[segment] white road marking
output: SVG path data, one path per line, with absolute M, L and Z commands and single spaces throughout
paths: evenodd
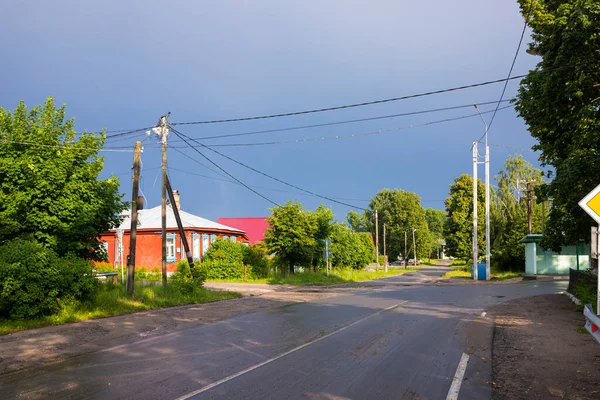
M 238 377 L 275 361 L 309 346 L 313 344 L 345 330 L 355 325 L 382 313 L 393 309 L 408 301 L 404 301 L 379 311 L 347 325 L 337 330 L 294 348 L 275 357 L 269 359 L 222 379 L 212 383 L 197 390 L 184 395 L 175 400 L 185 400 L 209 390 L 217 386 L 221 385 Z
M 468 362 L 470 356 L 465 353 L 463 353 L 459 363 L 451 386 L 447 396 L 446 400 L 457 400 L 460 390 L 466 369 Z

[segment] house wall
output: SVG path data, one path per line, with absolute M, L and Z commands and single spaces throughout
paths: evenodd
M 136 254 L 135 267 L 137 271 L 143 267 L 148 271 L 150 271 L 155 268 L 161 269 L 162 251 L 161 230 L 156 231 L 138 231 L 136 235 Z M 193 251 L 193 245 L 192 238 L 193 234 L 200 235 L 200 258 L 205 254 L 208 249 L 205 245 L 202 235 L 208 235 L 209 243 L 211 237 L 215 238 L 229 237 L 234 236 L 236 240 L 241 242 L 244 239 L 238 235 L 227 235 L 222 233 L 208 232 L 204 232 L 196 230 L 185 230 L 185 234 L 191 251 Z M 121 263 L 116 249 L 118 249 L 118 238 L 116 233 L 109 232 L 101 235 L 100 240 L 108 244 L 108 262 L 112 264 L 115 268 L 120 267 Z M 182 259 L 186 259 L 186 255 L 178 231 L 168 230 L 166 235 L 174 235 L 176 244 L 175 261 L 167 262 L 167 272 L 175 272 L 177 263 Z M 129 232 L 125 232 L 123 236 L 123 246 L 124 252 L 123 261 L 126 266 L 129 251 L 130 237 Z

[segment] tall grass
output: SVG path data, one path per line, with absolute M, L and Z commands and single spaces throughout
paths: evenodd
M 90 302 L 81 303 L 72 301 L 61 303 L 61 309 L 57 314 L 39 318 L 33 320 L 19 321 L 0 319 L 0 334 L 7 334 L 15 331 L 51 325 L 55 325 L 117 315 L 131 312 L 140 311 L 156 308 L 198 303 L 214 302 L 220 300 L 241 297 L 240 293 L 224 291 L 213 291 L 202 288 L 196 288 L 191 292 L 183 293 L 171 284 L 166 286 L 158 285 L 147 285 L 135 284 L 134 294 L 130 299 L 126 294 L 125 285 L 115 285 L 108 283 L 102 285 L 95 299 Z

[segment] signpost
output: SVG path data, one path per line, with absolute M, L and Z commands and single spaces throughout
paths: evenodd
M 580 207 L 589 215 L 600 225 L 600 185 L 598 185 L 579 202 Z M 598 275 L 597 298 L 597 306 L 596 310 L 600 313 L 600 268 L 598 268 Z M 598 240 L 595 240 L 595 249 L 592 245 L 591 253 L 596 255 L 599 253 L 598 248 Z

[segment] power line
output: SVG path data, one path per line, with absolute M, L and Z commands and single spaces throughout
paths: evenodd
M 447 111 L 464 108 L 469 108 L 473 106 L 471 103 L 467 105 L 451 106 L 442 108 L 422 110 L 418 111 L 395 114 L 373 117 L 340 121 L 307 125 L 297 126 L 292 127 L 254 131 L 239 133 L 212 136 L 197 138 L 199 139 L 206 140 L 218 138 L 222 138 L 243 136 L 286 131 L 322 127 L 368 121 L 376 120 L 399 117 L 416 115 L 436 112 Z M 488 101 L 490 102 L 477 103 L 483 105 L 496 104 L 498 101 Z M 503 100 L 503 102 L 508 102 L 515 99 L 511 99 L 509 100 Z
M 527 26 L 527 19 L 533 7 L 534 2 L 532 1 L 528 13 L 527 17 L 525 17 L 525 22 L 523 27 L 518 45 L 514 55 L 510 69 L 501 94 L 500 99 L 496 105 L 496 109 L 491 119 L 487 129 L 488 133 L 494 121 L 497 112 L 501 102 L 502 102 L 508 83 L 511 78 L 511 75 L 513 70 L 523 41 Z M 485 132 L 479 140 L 480 141 L 485 136 Z
M 193 172 L 171 167 L 171 170 L 180 172 L 196 176 L 202 177 L 213 180 L 226 182 L 229 183 L 239 185 L 237 182 L 228 179 L 224 179 L 213 177 L 206 175 Z M 287 190 L 277 189 L 254 185 L 247 185 L 254 188 L 278 192 L 283 193 L 291 193 L 291 194 L 307 196 L 316 197 L 310 194 L 304 193 L 299 193 Z M 366 202 L 372 201 L 370 199 L 359 199 L 339 198 L 335 199 L 342 200 Z M 195 162 L 197 160 L 191 159 Z
M 111 135 L 107 135 L 106 137 L 107 141 L 108 139 L 112 139 L 118 137 L 120 137 L 135 133 L 140 132 L 146 131 L 153 128 L 154 127 L 143 127 L 145 128 L 141 128 L 124 131 Z
M 324 141 L 344 139 L 359 137 L 369 136 L 392 132 L 411 129 L 465 119 L 476 117 L 480 114 L 477 113 L 472 114 L 449 118 L 417 124 L 412 124 L 407 126 L 374 131 L 347 135 L 339 135 L 326 137 L 308 138 L 284 141 L 259 142 L 251 143 L 231 143 L 219 144 L 201 145 L 208 147 L 245 147 L 254 146 L 275 145 L 312 142 L 319 141 Z M 499 109 L 498 111 L 500 111 L 511 108 L 513 107 L 509 105 Z M 490 110 L 482 113 L 485 114 L 495 112 Z M 495 101 L 491 103 L 496 103 Z
M 236 178 L 221 167 L 197 149 L 190 145 L 191 148 L 216 167 L 243 186 L 257 195 L 262 198 L 274 205 L 278 206 L 278 203 L 277 203 L 256 191 Z M 181 133 L 172 128 L 171 128 L 173 132 L 185 142 L 189 145 L 189 143 L 184 139 Z
M 169 148 L 174 150 L 186 157 L 190 159 L 200 165 L 222 177 L 226 177 L 227 176 L 217 171 L 205 164 L 201 162 L 187 154 L 180 150 L 176 147 L 172 146 L 169 146 Z
M 285 113 L 248 117 L 229 119 L 199 121 L 187 122 L 171 123 L 170 126 L 181 125 L 212 124 L 220 123 L 235 122 L 274 118 L 308 114 L 352 108 L 385 103 L 433 95 L 440 94 L 472 88 L 479 87 L 511 80 L 523 78 L 528 75 L 520 75 L 512 77 L 483 82 L 467 85 L 445 89 L 403 96 L 366 102 L 357 103 L 346 105 L 309 110 Z
M 283 184 L 294 188 L 301 191 L 308 193 L 326 200 L 360 210 L 364 210 L 364 207 L 359 207 L 340 201 L 334 199 L 326 196 L 320 195 L 316 193 L 299 187 L 267 174 L 247 165 L 228 156 L 210 147 L 205 145 L 199 141 L 191 138 L 171 127 L 172 131 L 176 134 L 183 139 L 184 137 L 199 144 L 203 147 L 229 160 L 255 172 Z M 184 140 L 190 147 L 199 152 L 194 146 L 190 145 L 188 141 Z

